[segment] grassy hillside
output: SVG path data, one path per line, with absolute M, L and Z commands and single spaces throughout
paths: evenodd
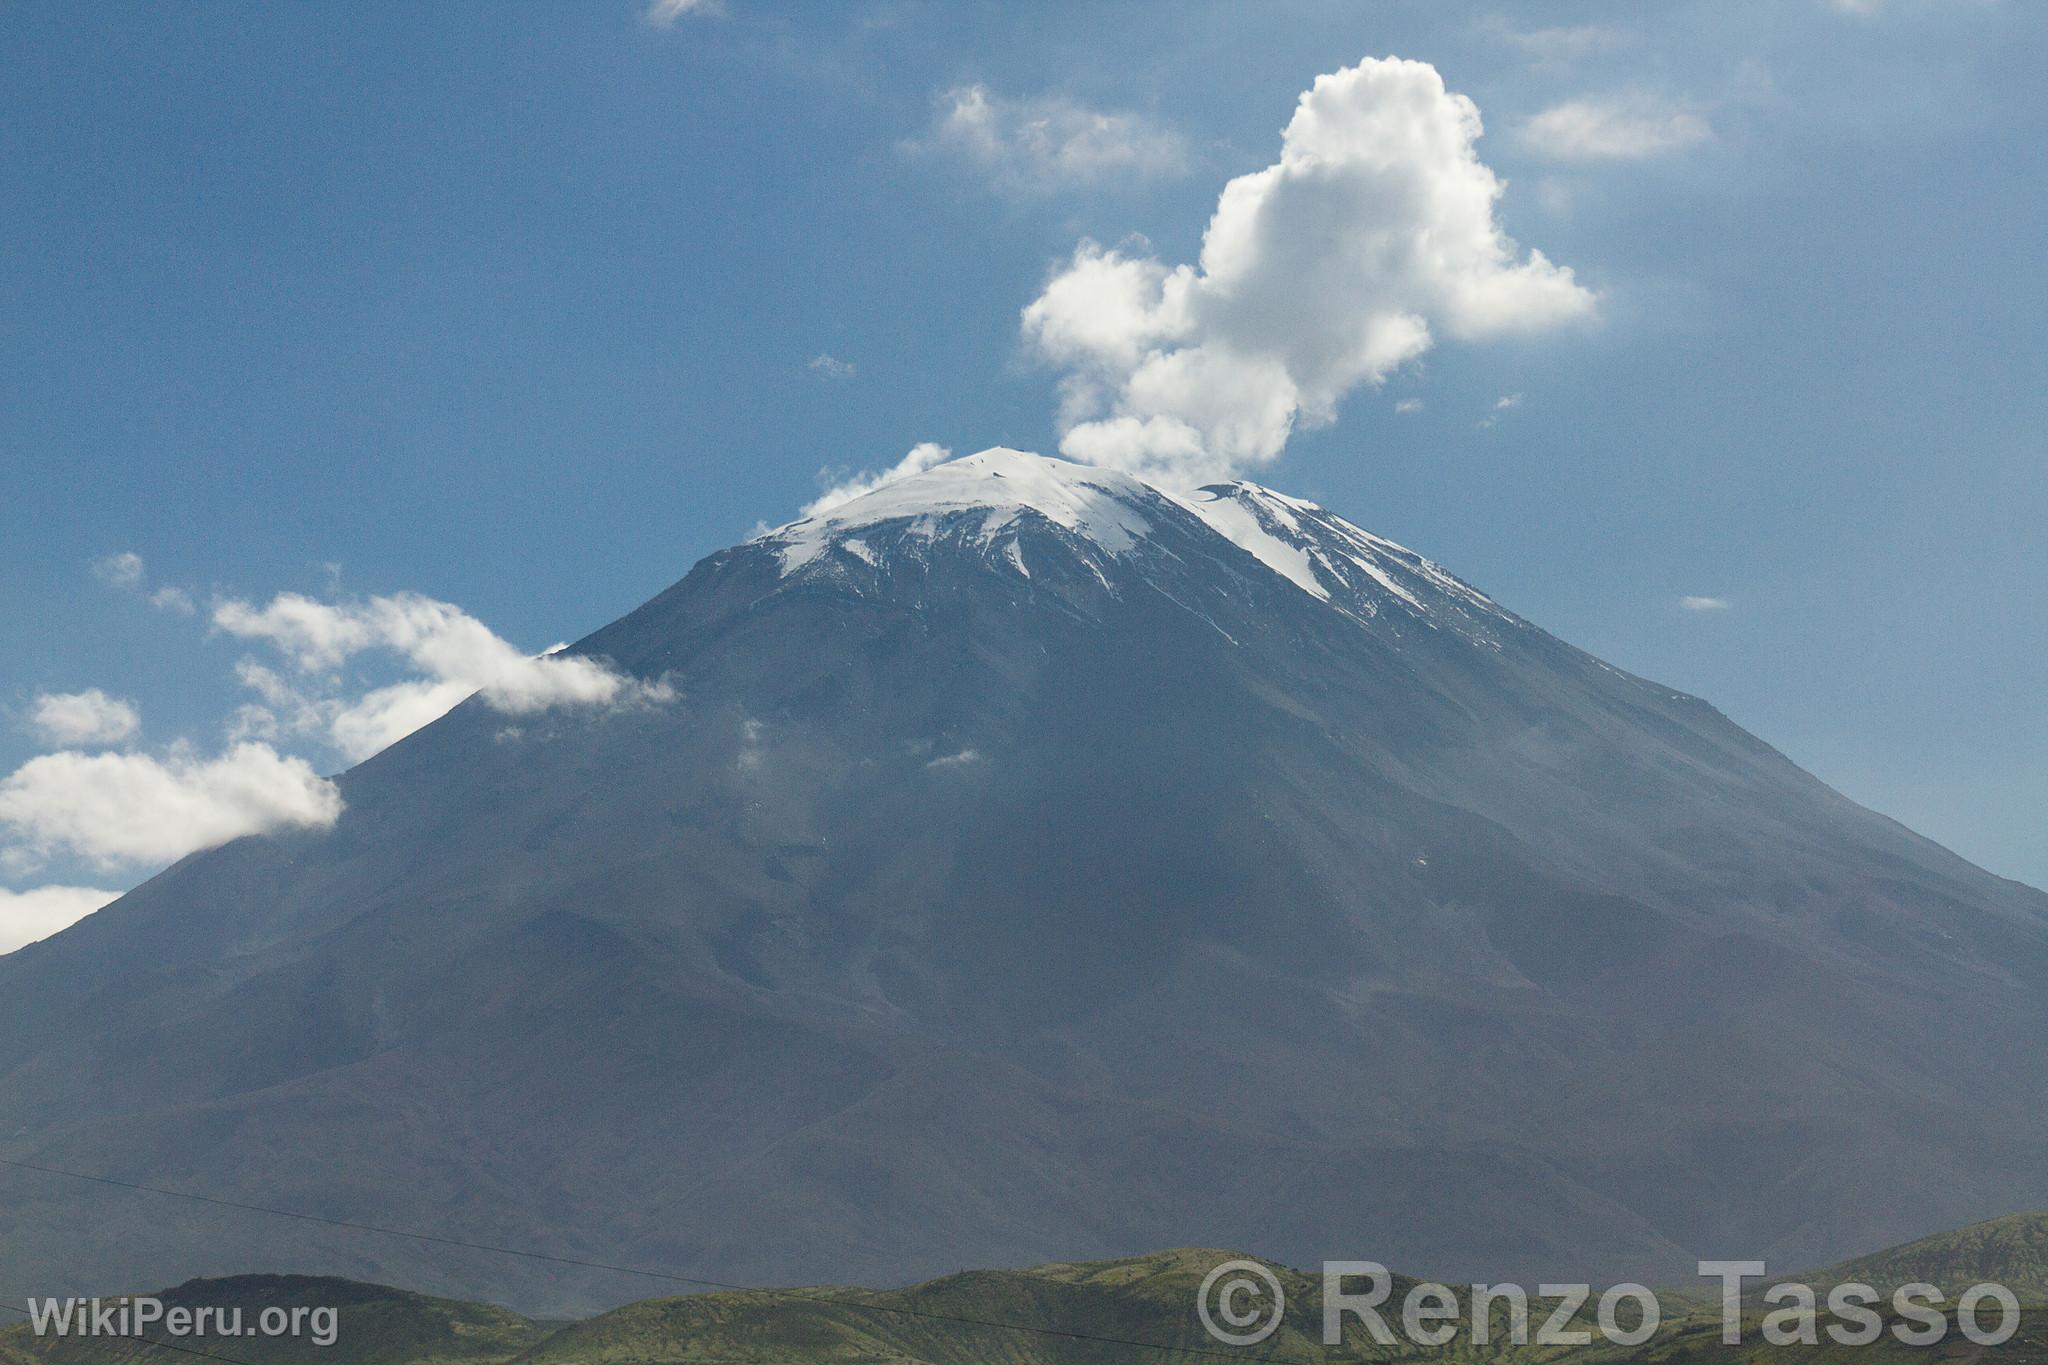
M 1582 1348 L 1509 1345 L 1505 1313 L 1493 1314 L 1495 1345 L 1478 1348 L 1464 1331 L 1443 1349 L 1377 1345 L 1351 1320 L 1344 1345 L 1328 1349 L 1320 1342 L 1320 1278 L 1266 1262 L 1285 1288 L 1289 1308 L 1282 1329 L 1260 1345 L 1234 1352 L 1206 1337 L 1192 1309 L 1203 1275 L 1231 1253 L 1184 1250 L 1118 1261 L 1046 1266 L 1015 1272 L 971 1272 L 890 1293 L 823 1288 L 811 1304 L 769 1295 L 719 1295 L 641 1302 L 563 1329 L 519 1358 L 521 1365 L 644 1365 L 684 1360 L 696 1365 L 1143 1365 L 1188 1365 L 1230 1357 L 1320 1365 L 1349 1361 L 1494 1362 L 1501 1365 L 1619 1365 L 1624 1362 L 1713 1365 L 1762 1360 L 1800 1365 L 1987 1359 L 2034 1362 L 2048 1359 L 2048 1313 L 2030 1313 L 2013 1341 L 1988 1352 L 1955 1334 L 1938 1349 L 1909 1349 L 1887 1334 L 1869 1347 L 1842 1347 L 1826 1335 L 1833 1318 L 1819 1317 L 1817 1346 L 1767 1347 L 1759 1310 L 1745 1314 L 1744 1346 L 1723 1346 L 1717 1313 L 1677 1294 L 1664 1296 L 1665 1326 L 1649 1344 L 1635 1349 L 1595 1342 Z M 986 1323 L 1054 1324 L 1073 1336 L 1003 1330 Z M 1398 1305 L 1413 1281 L 1399 1276 L 1384 1316 L 1398 1324 Z M 1530 1308 L 1533 1324 L 1543 1323 L 1553 1303 L 1539 1300 Z M 1571 1325 L 1591 1329 L 1591 1306 Z
M 549 1330 L 503 1308 L 424 1296 L 391 1288 L 326 1277 L 257 1275 L 192 1281 L 157 1295 L 168 1305 L 242 1307 L 245 1322 L 253 1325 L 262 1309 L 331 1306 L 338 1310 L 337 1344 L 324 1348 L 307 1339 L 253 1337 L 184 1339 L 180 1343 L 253 1365 L 492 1365 L 509 1360 L 542 1339 Z M 25 1322 L 0 1335 L 0 1365 L 97 1365 L 104 1361 L 193 1359 L 170 1352 L 139 1349 L 133 1340 L 36 1339 Z
M 1645 1347 L 1512 1347 L 1503 1313 L 1494 1314 L 1496 1345 L 1475 1347 L 1466 1329 L 1445 1349 L 1377 1345 L 1354 1320 L 1342 1347 L 1322 1346 L 1320 1278 L 1269 1263 L 1289 1301 L 1283 1328 L 1259 1346 L 1233 1352 L 1208 1338 L 1192 1310 L 1202 1278 L 1230 1252 L 1179 1250 L 1120 1260 L 962 1273 L 896 1291 L 833 1287 L 774 1293 L 723 1293 L 639 1302 L 569 1326 L 544 1326 L 500 1308 L 444 1300 L 343 1280 L 270 1275 L 192 1282 L 162 1294 L 167 1303 L 240 1305 L 251 1320 L 265 1306 L 334 1305 L 340 1310 L 339 1342 L 325 1350 L 308 1342 L 251 1338 L 185 1342 L 247 1365 L 653 1365 L 1124 1365 L 1139 1362 L 1179 1365 L 1230 1357 L 1317 1365 L 1335 1361 L 1432 1360 L 1530 1365 L 1616 1365 L 1625 1361 L 1727 1365 L 1758 1360 L 1810 1363 L 2048 1359 L 2048 1311 L 2030 1311 L 2017 1338 L 1989 1352 L 1954 1335 L 1938 1349 L 1916 1351 L 1886 1336 L 1870 1347 L 1846 1348 L 1826 1341 L 1815 1347 L 1766 1348 L 1759 1311 L 1750 1312 L 1742 1348 L 1721 1345 L 1717 1318 L 1694 1300 L 1666 1296 L 1664 1329 Z M 1801 1277 L 1817 1286 L 1859 1279 L 1882 1287 L 1923 1279 L 1953 1292 L 1987 1278 L 2007 1283 L 2027 1302 L 2048 1302 L 2042 1251 L 2048 1244 L 2048 1216 L 2026 1215 L 1960 1230 Z M 0 1334 L 0 1365 L 42 1365 L 177 1358 L 123 1341 L 38 1341 L 22 1326 Z M 1398 1276 L 1384 1315 L 1398 1324 L 1399 1303 L 1413 1282 Z M 1536 1324 L 1547 1318 L 1550 1304 L 1531 1305 Z
M 1817 1286 L 1857 1281 L 1884 1288 L 1921 1281 L 1938 1286 L 1951 1296 L 1973 1284 L 1988 1281 L 2005 1284 L 2025 1303 L 2048 1303 L 2048 1211 L 2017 1214 L 1930 1237 L 1813 1272 L 1803 1278 Z
M 1193 1303 L 1203 1276 L 1232 1252 L 1181 1250 L 1116 1261 L 1049 1265 L 1015 1272 L 967 1272 L 898 1291 L 820 1290 L 812 1303 L 779 1296 L 724 1294 L 637 1303 L 565 1329 L 521 1359 L 549 1365 L 666 1360 L 802 1365 L 814 1362 L 974 1362 L 978 1365 L 1108 1365 L 1115 1361 L 1194 1359 L 1185 1350 L 1216 1349 L 1194 1316 Z M 1253 1354 L 1287 1361 L 1321 1361 L 1331 1358 L 1319 1344 L 1319 1285 L 1308 1275 L 1274 1265 L 1289 1300 L 1288 1323 Z M 1343 1353 L 1346 1359 L 1380 1358 L 1376 1349 L 1360 1337 Z M 1030 1324 L 1047 1329 L 1031 1333 L 987 1324 Z M 1182 1348 L 1172 1352 L 1148 1350 L 1132 1342 Z

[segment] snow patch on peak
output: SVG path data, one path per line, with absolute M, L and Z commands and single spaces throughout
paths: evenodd
M 1209 525 L 1311 595 L 1361 619 L 1369 619 L 1390 603 L 1397 603 L 1433 629 L 1446 623 L 1467 634 L 1513 619 L 1488 598 L 1416 552 L 1352 524 L 1314 503 L 1243 481 L 1206 487 L 1191 496 L 1186 504 Z
M 1215 488 L 1205 488 L 1191 495 L 1187 505 L 1213 529 L 1312 596 L 1327 602 L 1331 595 L 1317 575 L 1308 553 L 1299 545 L 1282 540 L 1264 525 L 1251 504 Z
M 960 514 L 982 513 L 971 539 L 985 547 L 1022 514 L 1032 512 L 1114 554 L 1126 554 L 1152 529 L 1140 506 L 1163 495 L 1131 476 L 998 446 L 890 483 L 817 514 L 764 533 L 756 540 L 777 549 L 785 577 L 817 559 L 834 545 L 849 546 L 851 533 L 885 523 L 905 522 L 910 533 L 935 538 L 942 522 Z

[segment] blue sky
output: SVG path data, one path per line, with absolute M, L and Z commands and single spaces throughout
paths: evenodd
M 650 18 L 641 4 L 9 10 L 0 41 L 0 616 L 21 646 L 0 663 L 0 778 L 66 745 L 38 699 L 97 690 L 131 705 L 92 752 L 189 770 L 226 752 L 239 709 L 263 700 L 236 665 L 252 655 L 288 679 L 313 647 L 261 610 L 296 592 L 383 643 L 347 655 L 343 692 L 393 684 L 419 671 L 368 603 L 431 598 L 529 652 L 587 633 L 677 579 L 695 560 L 816 497 L 820 471 L 887 467 L 913 446 L 1060 448 L 1059 371 L 1020 331 L 1020 315 L 1087 238 L 1136 259 L 1193 262 L 1224 182 L 1274 163 L 1297 99 L 1318 76 L 1389 54 L 1428 63 L 1485 118 L 1476 156 L 1507 184 L 1493 211 L 1508 236 L 1570 270 L 1594 306 L 1559 325 L 1464 337 L 1441 325 L 1426 353 L 1342 391 L 1333 423 L 1296 429 L 1251 475 L 1425 551 L 1536 622 L 1622 666 L 1702 695 L 1840 788 L 2006 875 L 2048 885 L 2048 727 L 2039 687 L 2048 632 L 2048 267 L 2042 261 L 2048 12 L 2017 0 L 1889 0 L 1465 6 L 1433 3 L 996 5 L 726 1 Z M 17 824 L 0 887 L 133 885 L 161 862 L 48 837 L 31 849 Z M 329 733 L 256 735 L 323 773 L 346 763 Z M 211 623 L 221 601 L 251 606 L 241 633 Z

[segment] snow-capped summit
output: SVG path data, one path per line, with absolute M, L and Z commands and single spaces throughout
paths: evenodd
M 770 531 L 759 539 L 777 548 L 785 575 L 812 563 L 833 546 L 865 546 L 858 533 L 895 522 L 911 534 L 931 541 L 971 520 L 970 538 L 985 547 L 1022 516 L 1034 515 L 1086 539 L 1113 554 L 1125 553 L 1152 529 L 1144 509 L 1165 497 L 1155 488 L 1125 474 L 997 446 L 887 484 L 823 512 Z
M 998 446 L 910 475 L 756 538 L 778 554 L 782 575 L 879 567 L 907 548 L 920 564 L 941 544 L 963 550 L 1029 579 L 1033 557 L 1019 536 L 1034 524 L 1106 582 L 1110 559 L 1139 568 L 1170 568 L 1184 559 L 1182 537 L 1218 538 L 1244 552 L 1266 571 L 1346 616 L 1366 621 L 1390 609 L 1430 625 L 1473 634 L 1514 619 L 1485 596 L 1414 551 L 1362 529 L 1316 505 L 1242 480 L 1177 494 L 1120 472 Z M 1210 552 L 1243 562 L 1212 544 Z

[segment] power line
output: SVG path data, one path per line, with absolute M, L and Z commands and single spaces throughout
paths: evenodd
M 597 1270 L 713 1290 L 773 1296 L 808 1303 L 890 1314 L 930 1321 L 1190 1356 L 1246 1362 L 1250 1365 L 1287 1365 L 1279 1357 L 1251 1355 L 1196 1346 L 1172 1345 L 1036 1325 L 970 1317 L 815 1294 L 799 1290 L 747 1286 L 635 1267 L 468 1241 L 447 1236 L 393 1228 L 226 1199 L 2 1158 L 0 1166 L 227 1208 L 349 1230 L 575 1268 Z

